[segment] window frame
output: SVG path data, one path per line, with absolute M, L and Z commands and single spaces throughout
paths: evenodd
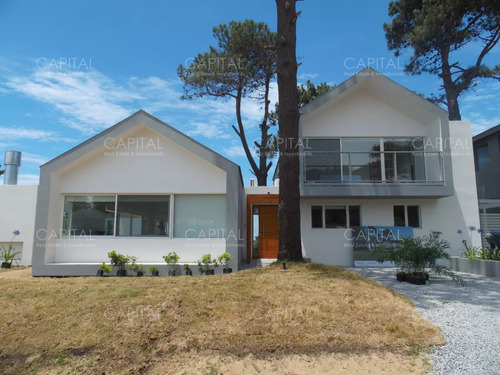
M 173 213 L 174 195 L 173 193 L 161 194 L 127 193 L 114 194 L 86 193 L 67 193 L 62 195 L 62 200 L 63 212 L 61 216 L 61 221 L 60 226 L 61 230 L 60 237 L 63 238 L 79 237 L 71 235 L 71 227 L 69 234 L 64 234 L 64 206 L 67 197 L 89 196 L 92 197 L 114 197 L 114 220 L 113 235 L 99 235 L 99 238 L 116 238 L 114 239 L 123 238 L 173 238 Z M 117 235 L 118 215 L 118 196 L 169 196 L 169 211 L 168 215 L 169 221 L 169 231 L 168 236 L 156 235 Z
M 491 167 L 489 166 L 491 165 L 490 161 L 489 146 L 488 142 L 476 147 L 474 154 L 475 166 L 475 170 L 478 171 L 482 171 L 486 170 Z M 487 160 L 486 166 L 481 167 L 479 156 L 480 152 L 480 150 L 484 150 L 485 148 L 486 152 Z
M 351 223 L 350 210 L 351 207 L 359 207 L 359 221 L 360 227 L 362 224 L 362 210 L 361 205 L 355 204 L 311 204 L 311 230 L 331 230 L 348 229 L 352 227 Z M 346 227 L 326 227 L 326 208 L 329 207 L 340 207 L 340 206 L 344 207 L 345 212 L 346 216 Z M 312 215 L 313 207 L 321 207 L 321 213 L 322 227 L 313 227 L 313 219 Z
M 404 209 L 404 213 L 405 225 L 403 226 L 420 229 L 422 228 L 422 222 L 421 207 L 420 205 L 408 204 L 410 205 L 402 204 L 394 204 L 393 207 L 393 220 L 394 226 L 397 226 L 395 220 L 395 216 L 394 211 L 396 207 L 403 207 Z M 417 208 L 418 218 L 418 226 L 410 226 L 409 223 L 408 207 L 415 207 Z
M 410 180 L 402 179 L 397 179 L 397 170 L 394 171 L 396 179 L 387 179 L 386 161 L 385 159 L 389 152 L 393 152 L 396 156 L 398 151 L 385 151 L 385 145 L 386 141 L 396 140 L 394 141 L 408 140 L 412 143 L 419 139 L 422 144 L 420 150 L 410 150 L 406 152 L 423 152 L 426 141 L 426 136 L 395 136 L 393 137 L 305 137 L 305 145 L 303 150 L 305 155 L 302 159 L 303 169 L 302 173 L 304 182 L 307 183 L 323 182 L 330 183 L 351 183 L 357 180 L 350 180 L 348 175 L 344 174 L 344 167 L 352 168 L 351 160 L 347 160 L 347 165 L 344 164 L 346 158 L 343 141 L 365 140 L 378 140 L 379 144 L 379 151 L 374 151 L 380 153 L 380 157 L 378 161 L 380 169 L 380 180 L 362 180 L 366 183 L 388 183 L 395 184 L 402 183 L 427 181 L 428 177 L 427 162 L 424 158 L 423 167 L 424 180 L 417 179 L 417 174 L 414 170 L 415 178 Z M 315 153 L 308 145 L 310 140 L 338 140 L 340 148 L 340 162 L 339 166 L 340 179 L 324 180 L 307 180 L 307 174 L 308 166 L 306 152 Z M 397 160 L 393 163 L 397 166 Z M 316 151 L 320 153 L 326 151 Z M 350 151 L 355 153 L 357 151 Z

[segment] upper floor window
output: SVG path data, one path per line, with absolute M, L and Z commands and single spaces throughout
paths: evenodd
M 429 179 L 433 181 L 442 181 L 441 153 L 437 152 L 424 152 L 424 140 L 421 136 L 416 138 L 352 138 L 330 139 L 306 139 L 304 152 L 305 176 L 305 181 L 324 182 L 340 182 L 344 181 L 359 182 L 396 182 L 425 181 Z
M 475 161 L 476 165 L 476 170 L 482 170 L 488 168 L 489 168 L 490 164 L 489 157 L 488 144 L 484 144 L 486 145 L 481 146 L 476 149 Z

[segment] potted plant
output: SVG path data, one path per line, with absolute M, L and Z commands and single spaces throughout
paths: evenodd
M 226 252 L 225 252 L 218 257 L 219 264 L 222 265 L 223 269 L 223 274 L 227 274 L 232 273 L 232 268 L 229 268 L 227 263 L 232 259 L 232 255 Z
M 141 277 L 144 276 L 145 270 L 144 266 L 141 264 L 136 264 L 135 262 L 131 264 L 130 268 L 135 272 L 137 277 Z
M 159 271 L 157 267 L 156 266 L 152 266 L 150 267 L 150 271 L 152 275 L 153 276 L 159 276 Z
M 11 268 L 13 260 L 17 260 L 16 257 L 17 256 L 22 253 L 19 251 L 17 251 L 13 248 L 12 244 L 14 240 L 15 236 L 20 235 L 20 231 L 19 230 L 15 230 L 12 232 L 13 236 L 11 240 L 7 249 L 6 250 L 3 246 L 0 252 L 0 257 L 3 261 L 1 265 L 1 268 Z
M 163 257 L 169 268 L 168 275 L 169 276 L 176 276 L 176 270 L 177 264 L 180 258 L 176 253 L 177 252 L 172 252 Z
M 116 276 L 122 277 L 127 275 L 127 271 L 126 269 L 131 259 L 129 256 L 118 253 L 114 250 L 110 252 L 109 251 L 108 256 L 112 265 L 118 268 Z M 133 261 L 135 262 L 136 257 L 132 257 Z
M 103 277 L 104 275 L 104 273 L 109 274 L 112 270 L 112 268 L 104 262 L 99 266 L 99 270 L 97 272 L 97 276 Z
M 407 282 L 418 285 L 425 285 L 427 280 L 429 280 L 428 271 L 431 270 L 438 274 L 442 274 L 451 278 L 457 283 L 464 284 L 463 279 L 451 271 L 448 267 L 442 266 L 437 264 L 438 260 L 443 259 L 451 259 L 445 249 L 449 248 L 449 243 L 445 240 L 441 239 L 441 233 L 433 231 L 428 235 L 420 237 L 411 238 L 407 237 L 397 241 L 394 245 L 389 247 L 383 245 L 379 246 L 375 249 L 375 253 L 379 262 L 388 261 L 393 261 L 400 269 L 398 280 L 400 280 L 404 277 Z
M 192 271 L 189 265 L 190 264 L 184 264 L 185 275 L 188 276 L 192 276 Z
M 216 274 L 214 268 L 210 268 L 213 266 L 213 267 L 217 267 L 218 265 L 216 258 L 212 258 L 211 254 L 204 254 L 201 259 L 197 261 L 198 265 L 200 274 L 212 275 Z

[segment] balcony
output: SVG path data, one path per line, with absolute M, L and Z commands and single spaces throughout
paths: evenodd
M 445 186 L 444 160 L 442 152 L 402 151 L 306 151 L 302 160 L 303 164 L 302 173 L 302 195 L 319 196 L 393 196 L 397 197 L 414 196 L 447 196 L 452 194 L 449 188 Z

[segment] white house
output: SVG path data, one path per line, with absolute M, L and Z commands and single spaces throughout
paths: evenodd
M 56 158 L 41 166 L 36 215 L 33 258 L 33 275 L 92 275 L 96 273 L 96 265 L 108 260 L 107 253 L 112 250 L 138 257 L 138 263 L 166 266 L 161 257 L 174 250 L 181 256 L 180 262 L 194 264 L 205 252 L 216 256 L 228 251 L 233 256 L 235 269 L 243 247 L 242 226 L 243 185 L 239 167 L 235 164 L 141 110 L 119 123 Z
M 194 263 L 205 253 L 217 255 L 227 251 L 233 255 L 232 268 L 255 259 L 275 259 L 278 253 L 278 214 L 279 180 L 271 187 L 244 187 L 238 166 L 143 111 L 135 114 L 42 166 L 36 213 L 33 255 L 33 275 L 93 275 L 111 250 L 140 257 L 137 262 L 147 265 L 163 265 L 162 256 L 174 250 L 181 256 L 180 263 Z M 359 253 L 354 247 L 353 227 L 394 227 L 412 230 L 415 236 L 439 230 L 452 245 L 451 254 L 459 255 L 463 245 L 456 229 L 463 229 L 465 239 L 479 246 L 480 238 L 466 231 L 466 226 L 479 225 L 470 122 L 449 122 L 445 111 L 373 70 L 368 68 L 302 108 L 300 128 L 301 180 L 301 227 L 303 255 L 312 261 L 341 266 L 352 266 Z
M 467 240 L 480 246 L 480 236 L 476 233 L 471 239 L 466 226 L 479 226 L 479 222 L 470 123 L 465 121 L 449 121 L 445 111 L 370 68 L 364 70 L 302 108 L 300 127 L 302 141 L 301 174 L 301 222 L 303 255 L 318 262 L 352 267 L 356 254 L 351 239 L 354 233 L 349 228 L 353 226 L 398 227 L 412 227 L 415 237 L 438 230 L 451 244 L 450 253 L 460 255 L 463 244 L 457 230 L 462 229 Z

